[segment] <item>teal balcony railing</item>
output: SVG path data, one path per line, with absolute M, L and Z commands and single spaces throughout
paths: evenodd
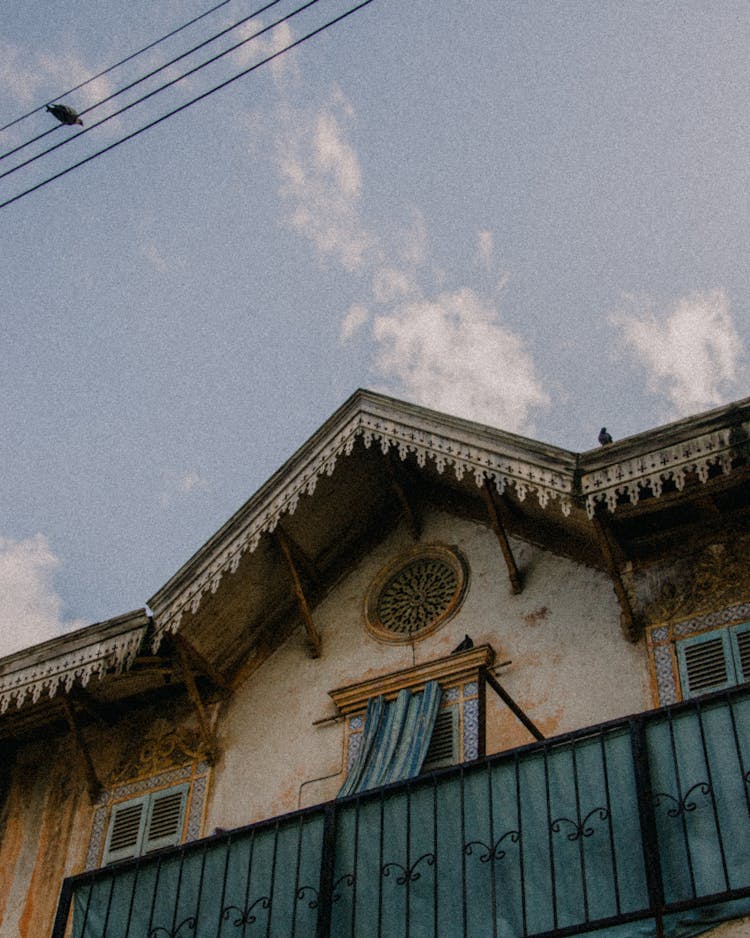
M 53 938 L 70 933 L 76 938 L 392 938 L 534 938 L 594 933 L 610 936 L 686 936 L 700 933 L 720 921 L 750 913 L 750 687 L 746 687 L 604 724 L 247 827 L 69 879 L 64 882 Z

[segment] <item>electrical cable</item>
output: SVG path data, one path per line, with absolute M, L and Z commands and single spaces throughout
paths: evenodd
M 112 65 L 64 92 L 52 100 L 58 100 L 82 88 L 150 49 L 209 15 L 232 1 L 230 0 L 223 0 L 219 3 L 185 23 L 153 41 L 144 47 L 129 55 Z M 20 116 L 0 127 L 0 132 L 5 130 L 40 111 L 47 105 L 43 104 Z
M 83 110 L 78 112 L 79 116 L 84 115 L 173 65 L 177 62 L 270 9 L 282 0 L 271 0 L 256 11 L 217 33 L 193 47 L 112 93 Z M 25 148 L 59 129 L 59 124 L 49 128 L 40 134 L 13 148 L 0 155 L 0 161 Z M 209 64 L 215 59 L 210 59 L 205 64 Z M 19 166 L 27 165 L 22 162 Z M 80 136 L 79 132 L 76 136 Z
M 73 136 L 69 136 L 57 143 L 19 163 L 0 174 L 0 180 L 46 155 L 70 143 L 135 106 L 152 97 L 244 45 L 261 35 L 272 30 L 277 26 L 318 3 L 321 0 L 308 0 L 302 6 L 267 26 L 260 29 L 253 34 L 164 84 L 80 131 Z M 263 10 L 281 1 L 272 0 Z
M 320 26 L 274 53 L 176 108 L 96 152 L 90 155 L 18 194 L 0 203 L 0 209 L 2 209 L 98 157 L 200 101 L 284 54 L 347 18 L 373 2 L 373 0 L 364 0 L 360 3 Z

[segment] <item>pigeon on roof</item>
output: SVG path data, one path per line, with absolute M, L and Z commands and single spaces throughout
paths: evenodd
M 459 653 L 470 649 L 474 647 L 473 640 L 467 635 L 465 635 L 463 640 L 458 644 L 451 654 Z
M 598 437 L 598 441 L 602 446 L 610 444 L 613 442 L 612 436 L 608 432 L 605 427 L 602 427 L 599 433 Z
M 53 104 L 45 106 L 46 111 L 52 113 L 62 124 L 69 125 L 74 125 L 78 124 L 83 126 L 83 121 L 75 110 L 70 106 L 63 104 Z

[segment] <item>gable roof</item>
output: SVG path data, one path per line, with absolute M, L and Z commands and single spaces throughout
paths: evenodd
M 139 610 L 0 660 L 0 706 L 23 705 L 85 683 L 93 673 L 104 688 L 108 673 L 130 668 L 136 652 L 149 640 L 154 653 L 169 635 L 177 635 L 217 681 L 259 665 L 298 623 L 295 586 L 303 588 L 312 609 L 369 545 L 386 535 L 413 506 L 432 504 L 489 523 L 482 490 L 486 485 L 498 500 L 508 531 L 595 566 L 607 567 L 593 517 L 606 513 L 616 534 L 637 554 L 658 528 L 660 551 L 678 544 L 688 525 L 700 526 L 705 520 L 696 507 L 701 496 L 709 492 L 719 527 L 738 511 L 750 513 L 747 471 L 750 430 L 750 398 L 580 454 L 367 391 L 357 390 L 148 602 L 154 622 Z M 299 583 L 294 584 L 290 563 L 297 567 Z M 132 681 L 133 694 L 143 686 Z

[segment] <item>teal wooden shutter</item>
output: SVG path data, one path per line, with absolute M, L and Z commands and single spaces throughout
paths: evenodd
M 148 796 L 144 796 L 112 806 L 109 829 L 102 863 L 107 864 L 139 855 L 145 824 Z
M 181 842 L 189 788 L 189 783 L 154 792 L 114 805 L 111 811 L 109 829 L 102 861 L 104 865 L 133 857 Z
M 164 847 L 176 845 L 181 842 L 187 797 L 189 785 L 185 784 L 159 792 L 152 793 L 149 797 L 149 801 L 145 831 L 141 853 L 147 853 Z
M 459 709 L 457 705 L 450 705 L 438 711 L 428 750 L 423 766 L 423 771 L 458 763 Z
M 750 622 L 746 622 L 732 628 L 731 633 L 733 656 L 737 683 L 750 682 Z
M 683 698 L 694 696 L 726 688 L 736 683 L 735 671 L 729 631 L 722 629 L 678 641 L 676 647 Z

